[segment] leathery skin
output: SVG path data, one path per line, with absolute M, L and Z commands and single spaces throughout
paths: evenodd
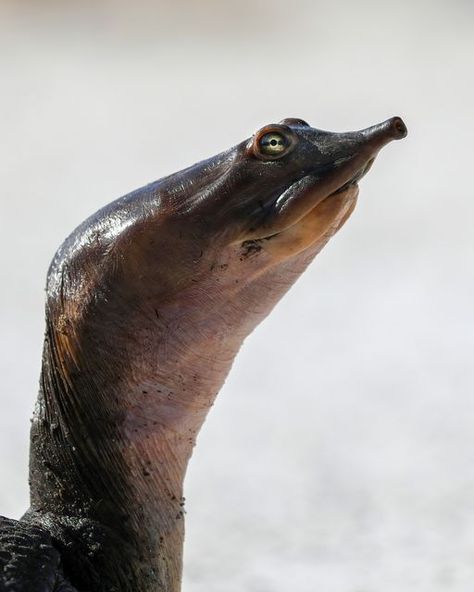
M 22 592 L 45 590 L 179 592 L 181 585 L 184 514 L 183 479 L 198 433 L 245 337 L 257 326 L 352 213 L 358 196 L 358 183 L 384 145 L 407 134 L 403 121 L 396 117 L 358 132 L 335 133 L 319 130 L 296 118 L 265 126 L 252 137 L 215 156 L 122 197 L 90 217 L 69 236 L 57 252 L 48 273 L 45 338 L 40 388 L 31 430 L 31 506 L 21 521 L 0 521 L 0 590 Z

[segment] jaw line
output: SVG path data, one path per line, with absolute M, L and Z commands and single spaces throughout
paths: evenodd
M 339 196 L 351 188 L 356 188 L 358 193 L 359 188 L 358 183 L 370 170 L 374 162 L 376 157 L 374 156 L 367 161 L 365 165 L 360 168 L 351 178 L 351 179 L 343 184 L 337 189 L 318 201 L 310 211 L 310 212 L 314 212 L 314 210 L 324 202 L 334 196 Z M 300 219 L 280 231 L 254 239 L 243 239 L 242 244 L 250 242 L 267 241 L 282 235 L 286 232 L 296 228 L 301 221 Z
M 320 209 L 324 209 L 327 203 L 334 199 L 338 199 L 342 201 L 351 193 L 353 193 L 353 197 L 357 199 L 359 192 L 359 184 L 355 181 L 348 183 L 319 201 L 315 205 L 305 216 L 287 228 L 267 237 L 260 239 L 265 241 L 269 240 L 276 239 L 297 230 L 299 226 L 303 226 L 306 219 L 314 215 L 316 210 Z
M 338 194 L 340 193 L 349 187 L 353 185 L 358 185 L 358 182 L 368 173 L 372 166 L 375 160 L 375 157 L 373 157 L 360 169 L 356 173 L 349 181 L 344 184 L 338 189 L 329 195 L 328 198 L 332 195 Z
M 258 239 L 250 239 L 242 244 L 246 256 L 263 252 L 270 258 L 264 257 L 262 262 L 273 265 L 303 253 L 307 253 L 313 257 L 344 224 L 350 216 L 356 204 L 359 191 L 358 184 L 354 182 L 336 193 L 332 193 L 316 203 L 313 208 L 294 224 L 272 235 Z

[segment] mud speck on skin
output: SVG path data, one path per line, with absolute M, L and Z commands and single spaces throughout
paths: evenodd
M 241 261 L 251 256 L 256 254 L 262 250 L 261 240 L 250 240 L 242 243 L 242 254 L 240 258 Z

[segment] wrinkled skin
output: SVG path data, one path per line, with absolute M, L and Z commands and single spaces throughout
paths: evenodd
M 359 132 L 336 134 L 314 129 L 301 120 L 289 119 L 261 130 L 253 137 L 212 158 L 145 187 L 110 204 L 82 224 L 59 249 L 49 271 L 46 309 L 47 325 L 40 393 L 32 427 L 31 446 L 31 507 L 24 520 L 48 529 L 61 553 L 64 574 L 77 589 L 90 591 L 180 591 L 183 535 L 183 478 L 200 428 L 246 335 L 263 319 L 352 212 L 358 195 L 357 181 L 367 172 L 379 150 L 391 140 L 404 137 L 407 129 L 398 117 L 378 125 Z M 263 141 L 274 133 L 283 140 L 283 153 L 266 154 Z

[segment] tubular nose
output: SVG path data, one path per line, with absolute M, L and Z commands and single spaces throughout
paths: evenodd
M 407 135 L 407 129 L 403 121 L 400 117 L 393 117 L 373 126 L 361 131 L 364 142 L 373 149 L 378 150 L 393 140 L 399 140 L 403 138 Z
M 406 137 L 408 131 L 406 125 L 400 117 L 394 117 L 389 119 L 387 123 L 389 124 L 388 126 L 393 135 L 394 139 L 401 139 Z

